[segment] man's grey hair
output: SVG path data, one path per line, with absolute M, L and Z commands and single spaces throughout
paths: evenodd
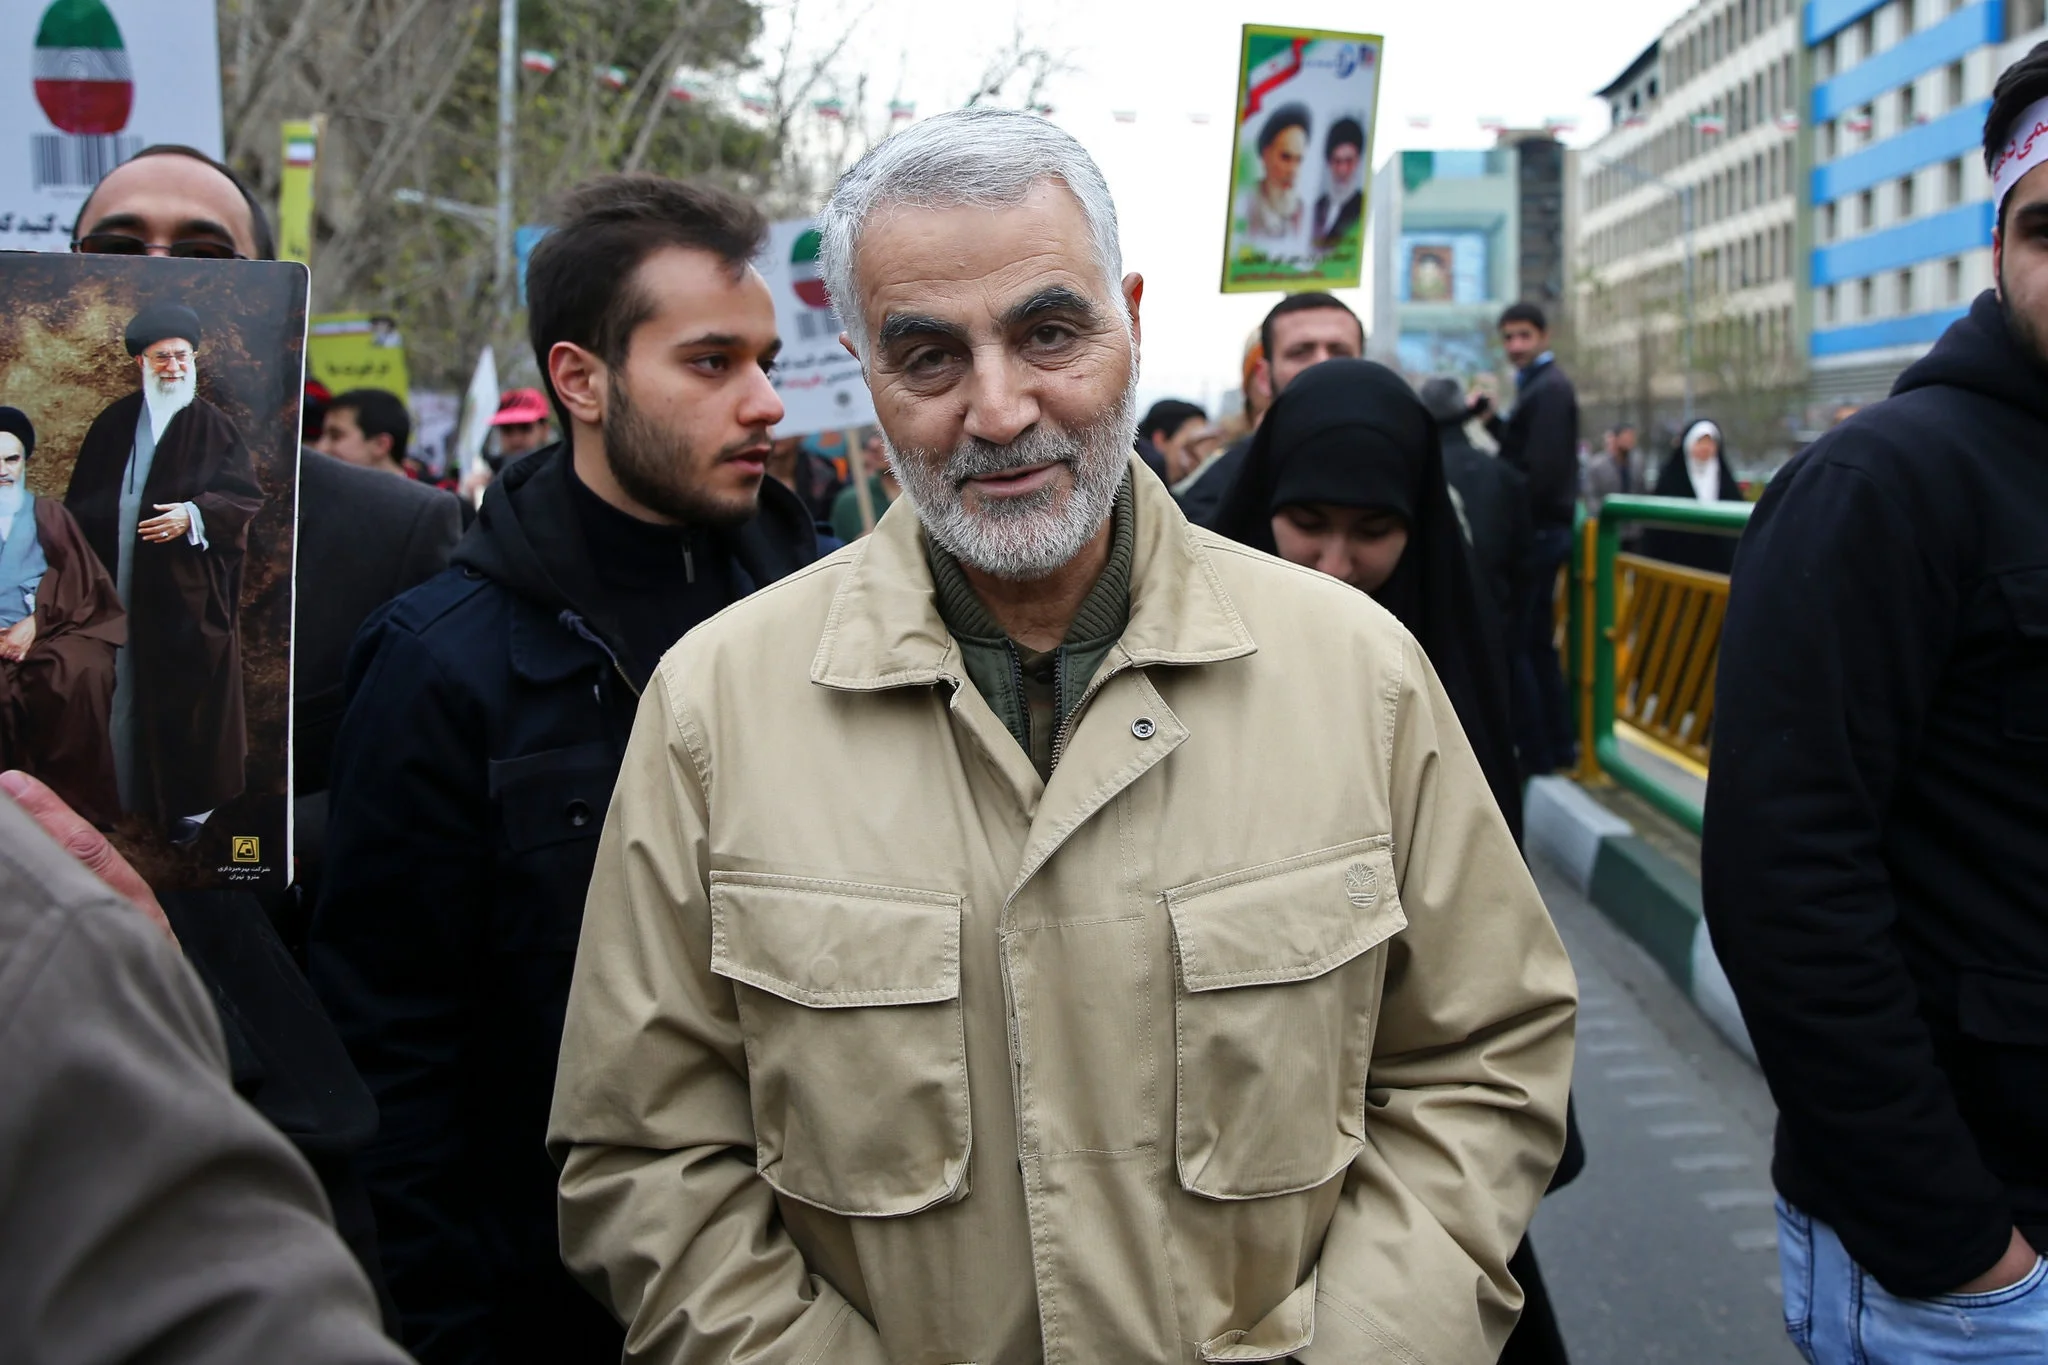
M 1094 160 L 1073 136 L 1036 114 L 987 107 L 974 107 L 948 112 L 914 124 L 874 147 L 843 175 L 819 218 L 821 271 L 837 315 L 865 364 L 869 342 L 867 321 L 862 315 L 853 266 L 863 233 L 879 211 L 894 208 L 1009 207 L 1022 201 L 1035 186 L 1050 179 L 1064 184 L 1080 203 L 1110 295 L 1119 301 L 1122 270 L 1116 210 L 1107 184 Z

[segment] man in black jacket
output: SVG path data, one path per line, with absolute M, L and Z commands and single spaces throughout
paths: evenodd
M 1471 411 L 1456 380 L 1446 377 L 1425 381 L 1418 393 L 1437 422 L 1446 478 L 1452 490 L 1480 573 L 1497 609 L 1503 654 L 1511 641 L 1509 625 L 1521 607 L 1532 539 L 1526 480 L 1518 470 L 1473 446 L 1465 430 Z
M 1510 660 L 1511 701 L 1519 755 L 1525 773 L 1538 774 L 1573 766 L 1576 755 L 1561 664 L 1555 646 L 1554 593 L 1557 573 L 1569 561 L 1580 476 L 1578 459 L 1579 411 L 1574 388 L 1550 352 L 1546 317 L 1538 305 L 1519 301 L 1502 312 L 1499 329 L 1504 351 L 1516 371 L 1517 400 L 1505 420 L 1492 413 L 1490 396 L 1475 395 L 1475 407 L 1500 447 L 1501 458 L 1526 477 L 1533 532 L 1526 596 L 1517 618 Z
M 562 1269 L 557 1251 L 554 1170 L 543 1147 L 565 1004 L 590 870 L 640 693 L 664 651 L 699 621 L 816 557 L 815 530 L 799 497 L 764 475 L 771 428 L 784 414 L 767 375 L 779 345 L 768 287 L 748 265 L 767 229 L 755 207 L 723 192 L 642 175 L 597 180 L 576 192 L 528 267 L 530 334 L 566 439 L 511 463 L 490 490 L 449 571 L 394 602 L 365 627 L 350 661 L 350 698 L 333 767 L 327 881 L 312 933 L 313 980 L 381 1107 L 383 1124 L 365 1158 L 388 1276 L 409 1346 L 423 1362 L 617 1362 L 622 1330 Z
M 1780 1110 L 1775 1166 L 1788 1324 L 1811 1361 L 2036 1360 L 2048 1335 L 2048 1207 L 2048 135 L 2048 43 L 2000 78 L 1986 128 L 1986 158 L 1997 186 L 1996 291 L 1986 292 L 1882 402 L 1826 434 L 1771 482 L 1740 544 L 1721 654 L 1703 866 L 1706 917 Z

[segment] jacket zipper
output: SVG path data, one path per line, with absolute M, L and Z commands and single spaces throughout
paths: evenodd
M 1012 702 L 1018 709 L 1023 729 L 1023 746 L 1028 757 L 1030 752 L 1031 722 L 1029 706 L 1024 694 L 1024 678 L 1021 665 L 1021 657 L 1014 643 L 1006 640 L 1006 648 L 1012 667 L 1012 679 L 1013 683 Z
M 1055 734 L 1052 755 L 1052 767 L 1056 769 L 1062 756 L 1075 719 L 1093 697 L 1112 679 L 1125 669 L 1126 665 L 1118 664 L 1092 681 L 1074 706 L 1060 721 Z

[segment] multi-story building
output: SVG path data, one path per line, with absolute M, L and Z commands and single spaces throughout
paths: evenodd
M 1686 414 L 1687 260 L 1691 260 L 1691 381 L 1696 413 L 1717 417 L 1744 460 L 1765 456 L 1791 441 L 1785 414 L 1800 377 L 1798 206 L 1801 19 L 1796 0 L 1703 0 L 1669 25 L 1601 95 L 1609 103 L 1611 127 L 1579 156 L 1579 207 L 1574 268 L 1575 328 L 1566 348 L 1590 426 L 1626 418 L 1652 435 L 1675 428 Z
M 1981 158 L 1982 127 L 1997 74 L 2048 34 L 2044 0 L 1808 0 L 1802 27 L 1811 69 L 1811 392 L 1816 405 L 1883 398 L 1902 369 L 1925 351 L 1992 281 L 1992 189 Z
M 1466 380 L 1499 368 L 1495 328 L 1500 309 L 1518 299 L 1534 300 L 1556 315 L 1566 310 L 1571 196 L 1567 193 L 1572 155 L 1549 130 L 1503 129 L 1492 149 L 1401 152 L 1377 172 L 1372 196 L 1373 312 L 1368 353 L 1415 378 L 1451 374 Z

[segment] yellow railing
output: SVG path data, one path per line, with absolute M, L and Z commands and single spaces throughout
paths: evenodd
M 1625 553 L 1615 555 L 1617 600 L 1615 626 L 1615 723 L 1636 732 L 1629 737 L 1704 779 L 1710 747 L 1716 666 L 1729 591 L 1729 577 Z
M 1627 526 L 1649 524 L 1708 534 L 1739 535 L 1753 507 L 1745 503 L 1700 504 L 1692 500 L 1616 495 L 1606 499 L 1600 520 L 1583 522 L 1574 563 L 1567 653 L 1582 744 L 1578 777 L 1583 781 L 1617 780 L 1696 833 L 1704 822 L 1695 784 L 1677 784 L 1641 760 L 1647 753 L 1701 781 L 1707 779 L 1718 658 L 1730 587 L 1729 577 L 1619 551 L 1620 531 Z

